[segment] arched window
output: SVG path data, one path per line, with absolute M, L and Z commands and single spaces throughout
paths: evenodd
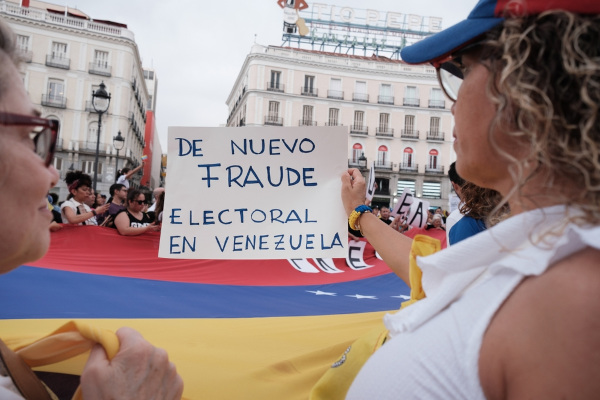
M 363 148 L 361 144 L 357 143 L 356 142 L 353 146 L 352 160 L 354 164 L 357 164 L 360 157 L 363 152 Z
M 413 164 L 413 149 L 409 147 L 408 147 L 404 149 L 403 159 L 403 163 L 405 168 L 412 168 Z
M 439 154 L 437 150 L 434 149 L 429 152 L 429 168 L 435 170 L 437 169 L 438 161 L 438 154 Z
M 386 146 L 383 145 L 379 146 L 378 151 L 377 164 L 381 166 L 385 166 L 388 160 L 388 149 Z

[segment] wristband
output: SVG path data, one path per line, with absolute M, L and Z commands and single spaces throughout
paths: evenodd
M 357 222 L 361 215 L 366 212 L 370 212 L 373 210 L 368 206 L 364 205 L 360 205 L 351 213 L 348 219 L 349 225 L 351 229 L 356 230 L 358 229 L 356 225 Z
M 96 209 L 91 209 L 91 213 L 92 212 L 95 217 L 97 214 L 95 210 Z

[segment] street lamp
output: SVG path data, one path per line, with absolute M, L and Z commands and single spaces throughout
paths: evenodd
M 364 152 L 362 152 L 361 155 L 358 160 L 358 164 L 360 169 L 362 169 L 366 168 L 367 164 L 367 159 L 364 155 Z
M 99 114 L 98 119 L 97 141 L 95 157 L 93 186 L 94 192 L 96 192 L 97 180 L 97 175 L 99 159 L 99 144 L 100 140 L 101 124 L 102 114 L 108 110 L 110 104 L 111 96 L 105 89 L 106 87 L 102 81 L 97 90 L 92 93 L 92 105 L 95 111 Z
M 118 165 L 119 151 L 123 149 L 125 142 L 125 140 L 121 133 L 121 131 L 118 131 L 118 135 L 113 137 L 113 145 L 117 152 L 115 168 L 117 174 L 118 172 Z

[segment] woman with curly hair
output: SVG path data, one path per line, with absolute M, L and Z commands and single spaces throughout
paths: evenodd
M 348 392 L 347 399 L 412 399 L 597 398 L 600 391 L 600 302 L 596 300 L 600 289 L 600 53 L 600 2 L 593 0 L 480 0 L 466 20 L 402 50 L 403 60 L 408 63 L 433 63 L 445 94 L 452 100 L 457 173 L 477 186 L 497 191 L 503 197 L 490 215 L 499 215 L 508 203 L 512 215 L 479 234 L 428 257 L 417 258 L 426 298 L 395 314 L 384 317 L 390 338 L 364 365 Z M 365 182 L 359 171 L 352 169 L 342 177 L 342 191 L 345 209 L 386 262 L 392 266 L 402 264 L 402 254 L 407 254 L 405 241 L 383 230 L 380 222 L 364 211 Z
M 91 185 L 91 180 L 90 176 L 80 171 L 68 172 L 65 179 L 69 192 L 67 199 L 61 206 L 61 212 L 63 223 L 69 224 L 86 225 L 97 225 L 96 215 L 105 213 L 108 209 L 108 205 L 92 208 L 88 204 L 92 192 Z

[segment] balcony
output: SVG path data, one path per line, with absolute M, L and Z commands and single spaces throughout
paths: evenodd
M 365 93 L 353 93 L 353 101 L 364 102 L 369 102 L 369 95 Z
M 283 118 L 281 118 L 275 115 L 268 115 L 264 117 L 264 125 L 275 126 L 283 126 Z
M 380 95 L 379 97 L 378 95 L 378 104 L 394 105 L 394 96 L 384 96 Z
M 412 163 L 400 163 L 399 167 L 399 171 L 403 173 L 418 173 L 418 164 Z
M 350 134 L 359 135 L 368 135 L 368 128 L 367 126 L 359 125 L 352 125 L 350 128 Z
M 21 49 L 16 50 L 18 51 L 19 59 L 23 62 L 27 63 L 31 63 L 32 61 L 32 55 L 33 55 L 32 51 L 23 50 Z
M 52 107 L 65 109 L 67 101 L 66 97 L 62 96 L 52 95 L 43 94 L 42 97 L 41 102 L 43 106 L 47 106 Z
M 427 140 L 430 141 L 442 141 L 442 143 L 445 139 L 445 133 L 437 131 L 427 131 Z
M 445 109 L 445 100 L 429 100 L 429 108 L 441 109 Z
M 266 85 L 267 91 L 280 92 L 284 92 L 285 90 L 285 85 L 281 83 L 277 82 L 267 82 Z
M 46 66 L 47 66 L 64 69 L 70 69 L 70 59 L 66 58 L 64 54 L 60 54 L 56 55 L 48 54 L 46 58 Z
M 375 169 L 377 170 L 392 171 L 392 163 L 390 162 L 384 162 L 376 161 L 375 164 Z
M 111 77 L 111 73 L 112 67 L 106 63 L 100 62 L 90 62 L 88 72 L 91 74 L 99 75 L 109 77 Z
M 419 107 L 420 105 L 420 99 L 416 98 L 404 98 L 403 100 L 403 104 L 404 106 Z
M 418 140 L 419 138 L 419 132 L 418 130 L 410 129 L 402 129 L 401 132 L 401 138 L 403 139 L 414 140 Z
M 299 121 L 299 126 L 316 126 L 317 124 L 317 122 L 315 121 L 304 119 L 300 120 Z
M 376 136 L 378 137 L 391 138 L 393 137 L 394 129 L 386 127 L 380 127 L 376 128 Z
M 343 91 L 333 90 L 328 90 L 327 97 L 330 99 L 344 100 L 344 93 Z
M 313 87 L 301 87 L 301 95 L 315 97 L 319 96 L 318 95 L 318 89 Z
M 343 124 L 341 124 L 337 121 L 329 121 L 324 124 L 326 126 L 343 126 Z
M 425 173 L 428 174 L 439 175 L 443 175 L 444 173 L 444 166 L 438 166 L 434 167 L 430 166 L 426 166 L 425 169 Z

